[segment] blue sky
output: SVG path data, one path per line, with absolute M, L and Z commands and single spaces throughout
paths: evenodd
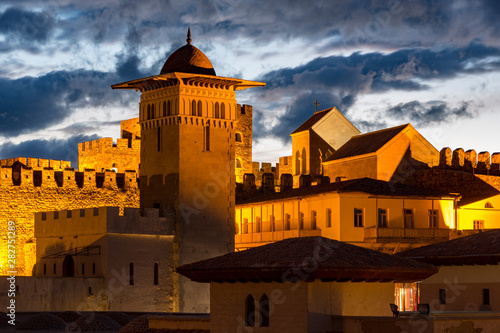
M 237 97 L 239 102 L 254 105 L 254 160 L 276 162 L 278 157 L 291 154 L 289 134 L 314 112 L 313 100 L 319 100 L 320 109 L 335 106 L 363 132 L 371 131 L 410 122 L 438 149 L 445 147 L 494 151 L 500 151 L 500 114 L 497 110 L 500 100 L 500 3 L 494 0 L 461 1 L 429 0 L 272 1 L 224 0 L 185 1 L 50 0 L 0 0 L 0 158 L 24 156 L 77 161 L 76 144 L 85 140 L 119 136 L 119 121 L 137 116 L 139 93 L 131 91 L 112 91 L 109 85 L 132 79 L 158 74 L 168 55 L 185 43 L 187 26 L 191 27 L 193 43 L 209 57 L 218 75 L 264 81 L 268 86 L 240 92 Z

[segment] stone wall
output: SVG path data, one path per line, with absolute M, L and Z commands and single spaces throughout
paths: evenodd
M 248 105 L 241 105 L 237 104 L 236 112 L 235 131 L 235 146 L 236 168 L 235 170 L 236 174 L 236 182 L 241 183 L 243 182 L 243 174 L 252 172 L 252 106 Z
M 86 169 L 92 169 L 98 171 L 102 171 L 114 169 L 118 172 L 124 172 L 127 170 L 139 170 L 140 156 L 140 139 L 117 139 L 116 146 L 113 142 L 113 138 L 101 138 L 101 139 L 80 143 L 78 145 L 78 159 L 79 171 L 83 171 Z
M 40 170 L 44 168 L 51 168 L 57 171 L 61 171 L 67 168 L 71 168 L 71 161 L 56 160 L 42 159 L 26 157 L 16 157 L 18 158 L 13 158 L 0 160 L 0 167 L 12 167 L 15 162 L 20 162 L 26 166 L 30 167 L 34 170 Z
M 7 230 L 9 221 L 16 221 L 16 263 L 18 275 L 31 275 L 32 269 L 35 259 L 34 218 L 34 212 L 76 209 L 105 206 L 128 207 L 139 207 L 139 192 L 136 172 L 117 174 L 113 172 L 97 173 L 93 171 L 83 172 L 76 172 L 72 170 L 57 171 L 48 169 L 36 170 L 18 164 L 16 168 L 0 167 L 0 238 L 0 274 L 4 274 L 7 270 Z

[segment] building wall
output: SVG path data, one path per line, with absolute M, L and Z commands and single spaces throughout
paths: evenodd
M 40 186 L 34 186 L 34 170 L 27 168 L 21 168 L 17 171 L 20 181 L 20 185 L 13 185 L 13 168 L 3 167 L 0 171 L 0 202 L 5 203 L 0 206 L 0 274 L 5 274 L 7 261 L 7 231 L 8 221 L 16 221 L 16 260 L 18 275 L 31 275 L 33 266 L 35 262 L 34 217 L 34 212 L 86 208 L 106 205 L 120 207 L 139 207 L 139 192 L 136 173 L 127 173 L 123 175 L 124 187 L 120 188 L 116 185 L 116 173 L 107 173 L 101 188 L 96 186 L 96 172 L 88 172 L 80 173 L 67 170 L 59 172 L 61 187 L 56 181 L 57 170 L 42 170 Z M 76 181 L 79 176 L 81 181 L 81 188 Z
M 36 312 L 45 311 L 66 311 L 70 309 L 74 311 L 107 311 L 107 299 L 106 294 L 98 292 L 105 289 L 104 279 L 87 277 L 85 278 L 62 278 L 56 279 L 48 277 L 25 277 L 17 276 L 15 281 L 19 291 L 15 296 L 16 304 L 16 311 L 32 311 Z M 9 305 L 10 299 L 5 291 L 9 290 L 9 281 L 3 276 L 0 280 L 0 286 L 5 292 L 0 293 L 0 303 Z
M 438 273 L 421 282 L 421 294 L 420 299 L 421 303 L 429 303 L 431 311 L 481 311 L 483 303 L 482 294 L 484 289 L 490 289 L 490 307 L 485 310 L 496 312 L 500 311 L 500 265 L 472 265 L 470 266 L 441 266 Z M 446 289 L 446 304 L 440 304 L 439 289 Z
M 332 111 L 317 122 L 313 127 L 314 131 L 330 146 L 335 150 L 339 149 L 342 145 L 346 143 L 352 136 L 361 134 L 359 130 L 357 129 L 334 107 Z
M 275 282 L 267 283 L 217 283 L 212 282 L 210 285 L 210 296 L 211 300 L 210 317 L 210 332 L 214 333 L 233 332 L 244 332 L 251 331 L 256 333 L 261 332 L 308 332 L 308 293 L 307 284 L 303 282 L 298 284 L 290 283 L 279 283 Z M 270 323 L 269 327 L 246 327 L 244 319 L 245 317 L 245 302 L 246 298 L 250 293 L 258 303 L 263 294 L 266 294 L 270 302 Z
M 91 169 L 100 172 L 113 169 L 120 173 L 127 171 L 139 171 L 140 153 L 140 148 L 141 142 L 137 139 L 117 139 L 116 145 L 113 144 L 113 138 L 101 138 L 101 139 L 80 143 L 78 145 L 78 165 L 79 171 L 85 171 L 85 169 Z
M 310 135 L 309 131 L 304 131 L 292 135 L 292 174 L 294 178 L 294 188 L 299 187 L 299 176 L 303 174 L 310 174 Z
M 124 120 L 120 122 L 120 136 L 121 138 L 132 139 L 140 139 L 141 134 L 139 122 L 139 117 L 138 117 L 130 119 Z
M 330 177 L 331 181 L 335 181 L 339 176 L 344 180 L 356 179 L 365 177 L 377 179 L 377 157 L 374 155 L 369 155 L 367 156 L 355 157 L 346 159 L 330 161 L 323 164 L 324 176 Z
M 235 168 L 236 176 L 236 182 L 241 183 L 243 182 L 243 175 L 246 173 L 252 173 L 252 141 L 253 137 L 252 128 L 252 116 L 253 111 L 251 105 L 241 105 L 237 104 L 236 111 L 235 132 L 235 138 L 238 133 L 241 137 L 241 142 L 235 141 L 235 158 L 240 161 L 235 163 L 241 163 L 241 168 Z
M 466 229 L 474 229 L 474 221 L 483 221 L 484 229 L 489 229 L 500 228 L 500 219 L 498 218 L 500 213 L 500 195 L 499 195 L 459 207 L 457 211 L 458 227 L 461 230 Z M 486 206 L 487 203 L 492 204 L 492 209 Z

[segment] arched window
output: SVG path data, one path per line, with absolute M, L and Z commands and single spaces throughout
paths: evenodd
M 241 168 L 242 166 L 241 160 L 238 158 L 236 158 L 236 162 L 235 164 L 236 168 Z
M 163 103 L 163 117 L 167 116 L 167 105 L 165 101 Z
M 166 113 L 167 111 L 167 116 L 170 116 L 171 114 L 171 104 L 170 100 L 168 101 L 167 102 L 167 107 L 166 111 L 167 109 Z
M 249 294 L 246 299 L 245 304 L 245 326 L 255 326 L 255 301 L 254 297 L 250 294 Z
M 63 270 L 62 275 L 65 277 L 74 277 L 75 273 L 75 265 L 72 256 L 68 255 L 67 254 L 63 262 Z
M 222 119 L 226 119 L 225 114 L 225 103 L 221 103 L 221 117 Z
M 155 106 L 156 105 L 152 104 L 151 111 L 151 116 L 154 120 L 155 116 Z
M 202 114 L 202 102 L 200 101 L 198 101 L 198 107 L 197 105 L 198 111 L 197 109 L 198 113 L 198 117 L 199 115 L 201 118 Z
M 191 114 L 192 116 L 196 116 L 197 114 L 196 108 L 197 104 L 195 100 L 193 100 L 191 104 Z
M 151 107 L 149 104 L 147 107 L 147 119 L 151 119 Z
M 260 299 L 259 304 L 259 319 L 260 327 L 269 327 L 269 321 L 270 311 L 269 300 L 266 294 L 263 294 Z
M 134 285 L 134 263 L 132 262 L 130 262 L 129 267 L 129 285 Z
M 235 133 L 235 141 L 238 142 L 242 142 L 242 137 L 241 133 Z
M 215 105 L 214 117 L 216 118 L 220 118 L 219 111 L 219 104 L 220 103 L 216 102 Z
M 158 285 L 159 279 L 159 267 L 157 261 L 154 265 L 154 285 Z
M 485 208 L 494 208 L 493 204 L 491 202 L 487 202 L 485 205 Z

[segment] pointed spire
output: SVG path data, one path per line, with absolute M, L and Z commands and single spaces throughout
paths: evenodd
M 187 44 L 191 44 L 191 36 L 190 27 L 188 27 L 187 38 L 186 40 Z

